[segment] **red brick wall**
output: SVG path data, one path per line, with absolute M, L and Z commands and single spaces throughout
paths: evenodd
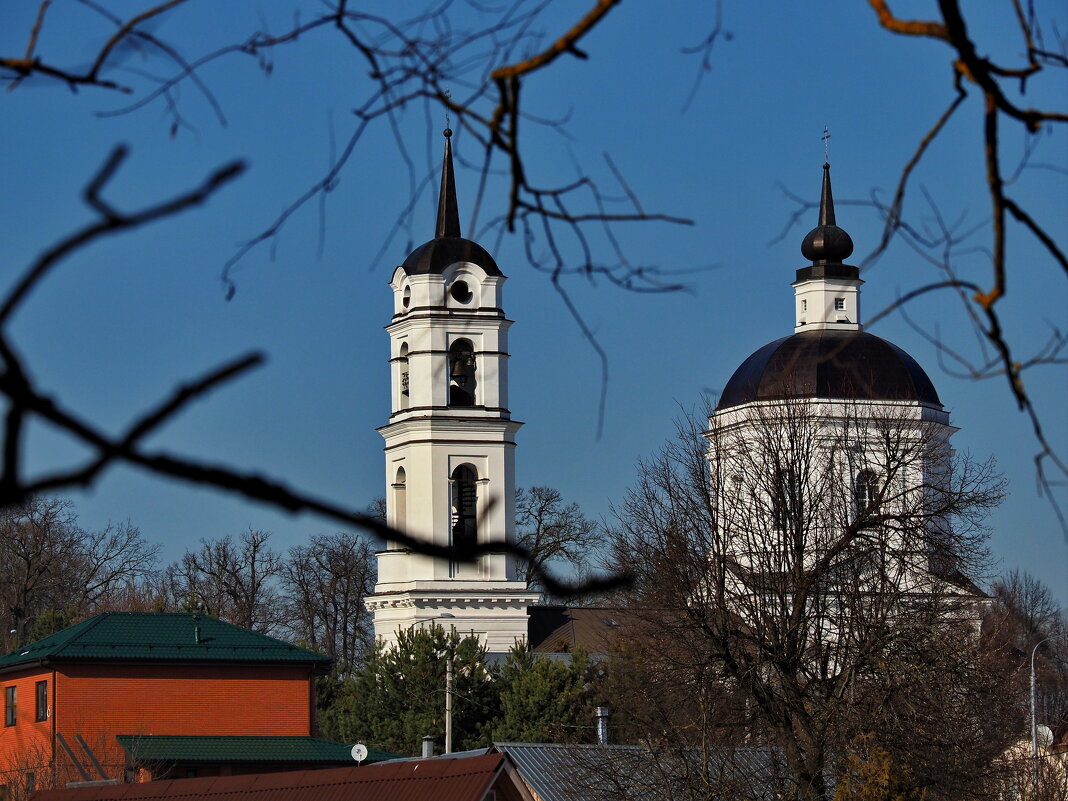
M 31 767 L 47 763 L 51 755 L 51 720 L 36 722 L 36 682 L 48 681 L 49 706 L 52 702 L 53 683 L 51 670 L 33 669 L 0 676 L 0 715 L 3 715 L 6 687 L 16 686 L 16 702 L 17 721 L 15 726 L 0 726 L 0 774 L 19 768 Z M 0 775 L 0 784 L 8 783 Z M 6 719 L 0 716 L 0 725 Z
M 223 735 L 313 735 L 312 678 L 307 667 L 279 667 L 248 665 L 67 665 L 58 670 L 53 693 L 51 672 L 27 674 L 13 681 L 10 676 L 1 677 L 0 686 L 18 684 L 18 725 L 0 732 L 0 770 L 16 765 L 33 743 L 43 742 L 51 749 L 49 732 L 52 722 L 92 773 L 73 736 L 80 733 L 112 778 L 121 778 L 125 754 L 114 738 L 120 734 Z M 53 721 L 34 723 L 34 682 L 47 676 L 53 705 Z M 64 763 L 71 761 L 57 745 L 57 762 Z

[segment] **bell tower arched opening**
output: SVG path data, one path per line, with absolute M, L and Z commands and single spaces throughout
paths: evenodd
M 475 406 L 476 388 L 476 363 L 473 345 L 469 339 L 457 339 L 449 349 L 448 363 L 449 367 L 449 406 L 462 407 Z

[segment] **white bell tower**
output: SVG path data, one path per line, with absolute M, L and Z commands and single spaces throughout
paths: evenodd
M 389 423 L 379 430 L 385 441 L 388 525 L 442 547 L 497 541 L 514 542 L 514 437 L 521 424 L 509 418 L 507 387 L 507 335 L 511 322 L 504 317 L 502 291 L 506 278 L 483 247 L 460 236 L 450 138 L 447 128 L 435 238 L 414 250 L 392 276 L 393 316 L 390 324 L 391 412 Z M 541 597 L 516 578 L 514 556 L 487 552 L 472 562 L 430 557 L 389 542 L 378 555 L 378 581 L 366 604 L 373 614 L 375 635 L 388 645 L 395 643 L 397 631 L 428 621 L 480 636 L 491 653 L 502 653 L 527 636 L 527 607 Z

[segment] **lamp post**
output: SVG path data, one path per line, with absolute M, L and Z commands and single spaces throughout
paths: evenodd
M 1033 773 L 1033 790 L 1037 796 L 1038 786 L 1038 749 L 1037 726 L 1037 693 L 1035 663 L 1035 656 L 1038 648 L 1047 641 L 1068 636 L 1068 632 L 1064 632 L 1044 638 L 1037 643 L 1032 649 L 1030 659 L 1030 700 L 1031 722 L 1031 750 Z

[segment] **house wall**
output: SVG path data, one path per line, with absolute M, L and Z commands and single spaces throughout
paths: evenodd
M 16 722 L 14 726 L 3 725 L 0 729 L 0 785 L 10 785 L 14 791 L 15 785 L 5 777 L 12 772 L 23 772 L 47 765 L 51 759 L 52 739 L 51 734 L 52 718 L 42 721 L 36 721 L 36 684 L 40 681 L 47 681 L 49 706 L 53 704 L 54 679 L 52 670 L 39 667 L 0 676 L 0 714 L 6 714 L 4 707 L 8 687 L 16 687 Z M 0 718 L 0 723 L 6 723 L 6 718 Z
M 111 778 L 121 778 L 127 755 L 114 739 L 118 734 L 307 736 L 314 734 L 314 678 L 306 666 L 204 665 L 150 665 L 89 664 L 64 666 L 54 673 L 38 671 L 3 676 L 0 686 L 17 685 L 18 724 L 0 729 L 0 771 L 24 771 L 27 759 L 37 759 L 40 753 L 52 754 L 52 728 L 61 733 L 90 773 L 94 772 L 75 740 L 75 734 L 81 735 Z M 47 677 L 53 713 L 47 722 L 34 722 L 34 683 Z M 56 745 L 56 764 L 62 769 L 70 766 L 70 758 Z M 46 783 L 42 774 L 38 784 Z

